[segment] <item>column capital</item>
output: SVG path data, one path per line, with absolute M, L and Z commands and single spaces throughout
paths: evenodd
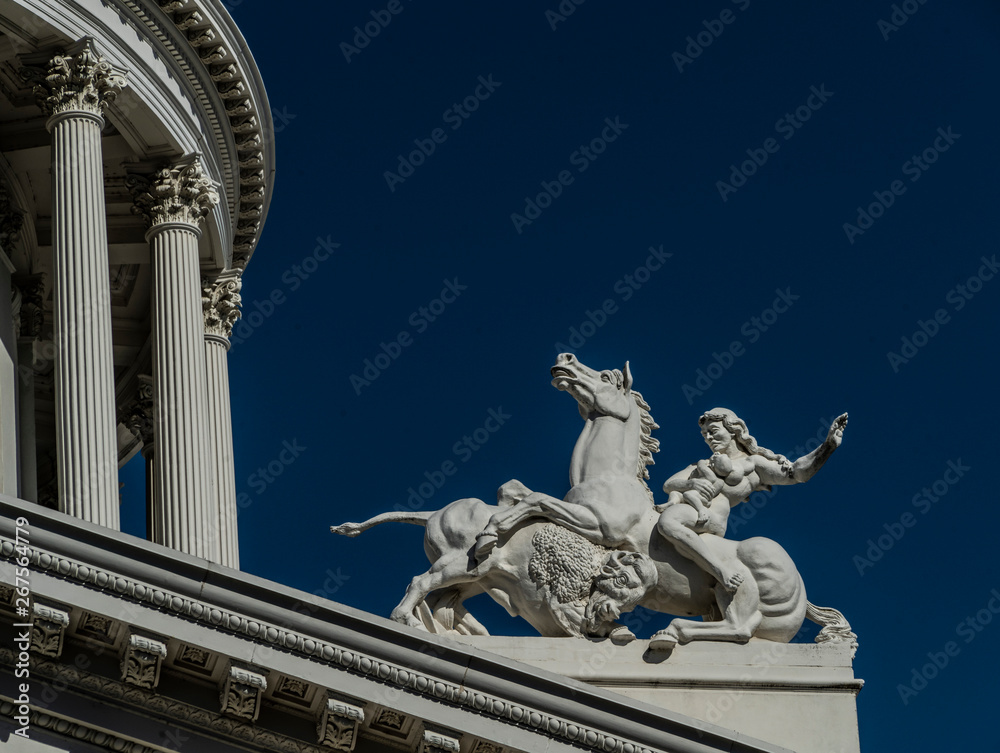
M 183 223 L 197 228 L 202 219 L 219 203 L 218 184 L 211 180 L 205 173 L 199 157 L 195 156 L 161 169 L 149 177 L 133 174 L 126 177 L 126 186 L 132 194 L 134 202 L 132 209 L 133 213 L 144 217 L 150 229 L 166 223 Z
M 226 270 L 214 279 L 202 278 L 202 301 L 206 336 L 217 336 L 225 339 L 228 348 L 228 339 L 236 322 L 240 318 L 242 301 L 241 296 L 242 281 L 239 270 Z
M 58 115 L 64 113 L 86 113 L 102 119 L 104 109 L 114 100 L 126 84 L 125 71 L 114 68 L 97 49 L 94 38 L 85 37 L 71 47 L 53 54 L 27 55 L 21 58 L 23 66 L 18 73 L 22 79 L 35 84 L 34 91 L 38 105 L 46 115 Z

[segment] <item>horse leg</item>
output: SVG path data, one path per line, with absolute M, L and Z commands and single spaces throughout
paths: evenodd
M 470 570 L 468 551 L 455 549 L 449 552 L 434 562 L 428 571 L 413 578 L 407 589 L 403 599 L 393 610 L 390 616 L 392 620 L 417 628 L 422 627 L 422 621 L 413 613 L 419 603 L 435 590 L 476 580 L 480 577 L 481 573 Z
M 477 537 L 475 555 L 478 560 L 482 561 L 496 545 L 499 537 L 532 517 L 541 517 L 560 525 L 596 543 L 603 543 L 604 536 L 599 519 L 590 509 L 580 504 L 567 502 L 540 492 L 533 492 L 521 501 L 492 516 L 488 525 Z
M 744 577 L 743 583 L 735 593 L 730 593 L 720 585 L 715 588 L 716 597 L 724 618 L 720 620 L 707 622 L 677 618 L 672 621 L 668 627 L 652 636 L 649 646 L 651 650 L 669 650 L 679 643 L 687 643 L 693 640 L 711 640 L 747 643 L 761 622 L 759 589 L 755 580 L 747 567 L 738 562 L 733 565 Z

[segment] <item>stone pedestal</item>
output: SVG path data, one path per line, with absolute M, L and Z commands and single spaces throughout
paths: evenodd
M 676 712 L 801 753 L 859 753 L 856 696 L 864 682 L 854 678 L 850 648 L 844 644 L 780 644 L 754 639 L 748 645 L 696 642 L 681 646 L 669 653 L 647 653 L 645 641 L 639 640 L 625 646 L 567 638 L 480 637 L 460 636 L 455 639 L 549 672 L 560 674 L 671 711 Z

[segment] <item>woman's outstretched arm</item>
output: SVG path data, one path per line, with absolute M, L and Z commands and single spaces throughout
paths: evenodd
M 758 474 L 763 484 L 772 485 L 788 485 L 806 482 L 812 478 L 841 444 L 848 419 L 848 414 L 844 413 L 833 421 L 826 439 L 818 448 L 794 461 L 791 467 L 791 474 L 786 474 L 777 461 L 765 459 L 761 456 L 754 456 Z

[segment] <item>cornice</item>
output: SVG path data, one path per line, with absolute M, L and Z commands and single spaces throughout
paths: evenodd
M 245 41 L 223 5 L 211 0 L 112 0 L 126 10 L 168 49 L 200 97 L 218 142 L 233 146 L 222 150 L 223 167 L 235 177 L 232 206 L 232 266 L 244 268 L 252 255 L 261 232 L 272 190 L 274 170 L 273 122 L 262 79 Z M 216 96 L 209 97 L 205 87 L 211 88 Z M 163 29 L 164 19 L 174 28 Z

